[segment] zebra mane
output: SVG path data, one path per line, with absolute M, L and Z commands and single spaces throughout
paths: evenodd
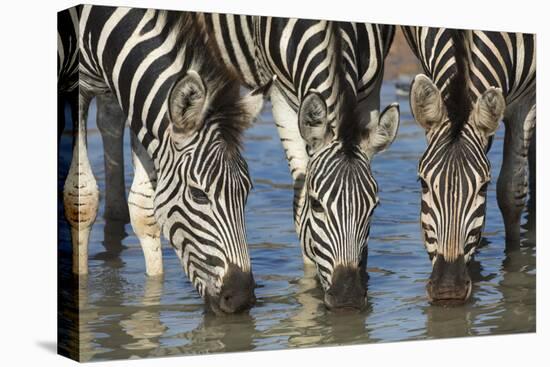
M 365 129 L 361 126 L 359 112 L 357 106 L 358 101 L 356 94 L 352 89 L 346 77 L 346 73 L 343 50 L 344 46 L 341 35 L 340 22 L 333 22 L 334 27 L 331 27 L 332 35 L 335 43 L 334 47 L 336 68 L 335 73 L 335 79 L 338 90 L 338 101 L 336 104 L 336 117 L 339 124 L 337 127 L 337 137 L 342 142 L 343 152 L 346 156 L 351 158 L 356 156 L 357 149 L 362 139 L 363 133 Z
M 338 137 L 342 143 L 344 154 L 350 158 L 356 156 L 357 149 L 359 146 L 366 130 L 364 126 L 362 126 L 357 106 L 357 99 L 350 86 L 345 84 L 340 88 L 342 88 L 338 105 L 339 109 L 337 116 L 340 122 L 338 129 Z
M 178 42 L 182 42 L 186 50 L 186 63 L 182 72 L 192 69 L 196 71 L 204 81 L 208 96 L 208 106 L 203 117 L 206 124 L 218 124 L 218 130 L 228 152 L 235 153 L 240 149 L 243 131 L 250 126 L 251 118 L 247 112 L 240 93 L 240 85 L 237 75 L 226 69 L 222 63 L 221 58 L 216 55 L 216 50 L 206 34 L 206 30 L 194 13 L 183 13 L 178 23 L 180 27 L 178 34 Z M 179 11 L 174 14 L 181 14 Z
M 453 47 L 455 62 L 455 71 L 449 81 L 446 91 L 444 101 L 448 116 L 452 124 L 451 131 L 452 140 L 457 140 L 463 127 L 467 122 L 472 110 L 472 101 L 468 86 L 469 74 L 469 59 L 468 50 L 466 44 L 466 36 L 463 30 L 450 30 Z
M 217 130 L 225 144 L 228 153 L 237 153 L 242 147 L 242 138 L 244 130 L 251 125 L 251 118 L 245 108 L 244 104 L 241 102 L 239 94 L 240 93 L 239 84 L 231 83 L 226 83 L 219 89 L 215 93 L 211 98 L 205 117 L 205 124 L 218 124 Z

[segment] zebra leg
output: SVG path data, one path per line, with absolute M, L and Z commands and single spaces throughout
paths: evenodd
M 129 223 L 129 213 L 126 197 L 124 177 L 123 136 L 126 119 L 115 97 L 110 93 L 97 96 L 97 126 L 102 138 L 104 151 L 105 181 L 105 207 L 104 216 L 105 218 L 125 223 Z
M 160 234 L 160 229 L 156 221 L 154 214 L 154 188 L 156 184 L 156 173 L 152 161 L 136 136 L 131 133 L 132 153 L 134 168 L 134 177 L 128 199 L 129 208 L 131 223 L 134 231 L 139 240 L 145 257 L 146 273 L 149 276 L 155 276 L 163 273 L 163 267 Z
M 504 220 L 506 235 L 506 251 L 517 249 L 520 244 L 520 227 L 521 215 L 525 205 L 528 189 L 527 160 L 529 147 L 536 120 L 536 105 L 533 104 L 531 108 L 519 106 L 504 117 L 505 128 L 506 127 L 503 151 L 503 160 L 501 169 L 497 184 L 497 197 L 499 206 Z
M 74 274 L 87 274 L 88 270 L 88 244 L 90 232 L 97 215 L 99 199 L 99 192 L 97 184 L 92 172 L 90 163 L 88 158 L 86 140 L 86 123 L 90 98 L 86 96 L 80 95 L 77 103 L 71 103 L 71 108 L 75 111 L 78 103 L 78 122 L 74 128 L 74 143 L 72 159 L 67 178 L 65 182 L 63 194 L 65 216 L 71 228 L 71 232 L 73 251 L 73 264 L 72 269 Z

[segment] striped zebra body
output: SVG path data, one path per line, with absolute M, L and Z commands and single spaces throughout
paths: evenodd
M 251 184 L 246 163 L 240 153 L 240 139 L 243 131 L 259 111 L 263 102 L 262 89 L 243 97 L 239 95 L 239 81 L 222 72 L 223 68 L 212 56 L 200 30 L 189 13 L 125 8 L 83 6 L 80 18 L 80 111 L 79 126 L 81 145 L 85 146 L 85 123 L 88 104 L 94 96 L 109 93 L 115 97 L 132 131 L 136 176 L 146 184 L 147 189 L 134 191 L 134 184 L 129 199 L 133 227 L 145 219 L 145 231 L 156 228 L 170 241 L 192 283 L 214 312 L 238 312 L 250 306 L 254 299 L 254 287 L 244 225 L 244 206 Z M 148 215 L 134 216 L 131 208 L 144 210 Z M 82 177 L 82 171 L 75 168 L 73 175 Z M 94 176 L 87 166 L 85 175 Z M 160 242 L 158 238 L 156 251 L 160 254 Z
M 298 112 L 300 101 L 310 87 L 332 91 L 334 80 L 319 71 L 317 63 L 324 58 L 325 68 L 331 61 L 321 53 L 334 53 L 334 45 L 329 42 L 330 28 L 338 28 L 341 33 L 342 56 L 346 80 L 361 107 L 361 120 L 367 124 L 373 119 L 377 119 L 380 104 L 379 95 L 383 74 L 383 62 L 389 51 L 395 32 L 395 26 L 363 23 L 317 21 L 237 15 L 213 14 L 203 14 L 199 16 L 214 39 L 217 50 L 225 64 L 232 72 L 236 73 L 247 87 L 254 88 L 266 82 L 274 75 L 278 76 L 282 96 L 294 112 Z M 288 46 L 289 50 L 285 48 L 286 42 L 299 39 L 310 39 L 301 45 Z M 335 111 L 336 98 L 327 94 L 331 97 L 330 110 Z M 331 119 L 335 121 L 334 111 Z M 274 44 L 278 45 L 279 49 L 275 48 Z M 284 56 L 279 54 L 284 51 Z
M 274 117 L 294 182 L 294 220 L 302 247 L 305 262 L 315 264 L 325 293 L 325 302 L 328 307 L 361 307 L 365 305 L 366 250 L 371 216 L 378 201 L 378 189 L 370 168 L 371 156 L 389 146 L 397 131 L 398 119 L 398 106 L 392 106 L 384 118 L 379 113 L 379 90 L 382 77 L 383 61 L 393 37 L 393 27 L 296 19 L 215 14 L 202 14 L 199 18 L 217 45 L 217 49 L 229 70 L 238 74 L 245 85 L 251 87 L 277 76 L 275 86 L 270 93 Z
M 349 84 L 354 89 L 357 96 L 362 122 L 368 124 L 372 121 L 377 122 L 379 118 L 380 104 L 380 92 L 384 71 L 384 61 L 392 44 L 395 33 L 395 26 L 364 23 L 340 22 L 339 26 L 342 32 L 343 54 L 347 79 Z
M 65 126 L 65 103 L 69 102 L 72 111 L 77 111 L 78 95 L 76 91 L 78 84 L 78 28 L 79 28 L 77 8 L 72 8 L 58 13 L 57 21 L 58 25 L 57 40 L 57 54 L 58 108 L 58 139 L 60 138 Z M 72 116 L 76 117 L 76 113 Z
M 512 106 L 515 102 L 532 96 L 536 85 L 535 37 L 531 34 L 481 31 L 462 31 L 468 52 L 468 67 L 469 71 L 468 88 L 472 98 L 478 98 L 488 89 L 492 87 L 500 88 L 503 92 L 507 106 Z M 406 38 L 413 51 L 420 61 L 425 72 L 445 95 L 450 79 L 455 71 L 455 64 L 453 54 L 452 30 L 441 28 L 415 27 L 402 27 Z
M 506 128 L 503 163 L 497 186 L 498 199 L 506 227 L 507 249 L 519 245 L 519 223 L 527 192 L 527 154 L 535 122 L 535 39 L 533 35 L 498 32 L 466 31 L 421 27 L 402 27 L 406 38 L 422 65 L 426 75 L 417 76 L 411 86 L 411 108 L 416 119 L 426 130 L 428 147 L 419 163 L 419 175 L 422 186 L 421 222 L 424 236 L 424 242 L 434 266 L 428 292 L 432 299 L 468 299 L 472 287 L 465 267 L 479 244 L 485 220 L 487 186 L 490 181 L 490 164 L 487 154 L 500 120 L 503 116 Z
M 74 90 L 78 85 L 78 34 L 79 26 L 77 8 L 72 8 L 59 13 L 58 18 L 57 46 L 57 69 L 58 91 L 62 93 L 68 93 Z

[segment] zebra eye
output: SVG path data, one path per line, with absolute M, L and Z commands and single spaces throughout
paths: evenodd
M 317 212 L 318 213 L 322 213 L 323 211 L 323 207 L 321 203 L 316 199 L 310 196 L 310 205 L 313 211 Z
M 483 184 L 480 189 L 479 192 L 480 195 L 486 195 L 489 182 L 487 182 Z
M 199 204 L 208 204 L 210 201 L 206 193 L 200 189 L 199 189 L 195 187 L 191 187 L 189 188 L 191 196 L 194 201 Z
M 423 193 L 427 193 L 429 190 L 428 186 L 425 180 L 421 177 L 420 178 L 419 176 L 418 181 L 420 181 Z

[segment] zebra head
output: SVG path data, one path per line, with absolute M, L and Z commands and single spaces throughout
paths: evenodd
M 418 174 L 422 189 L 421 212 L 421 224 L 425 246 L 432 262 L 433 270 L 427 286 L 428 296 L 432 302 L 464 302 L 470 297 L 472 284 L 466 266 L 480 241 L 485 220 L 487 187 L 490 180 L 490 164 L 486 155 L 491 137 L 495 133 L 505 108 L 505 100 L 500 89 L 490 88 L 477 98 L 475 103 L 470 102 L 469 97 L 464 97 L 458 107 L 456 98 L 450 95 L 445 100 L 435 84 L 426 75 L 419 75 L 412 81 L 410 97 L 411 109 L 416 120 L 426 131 L 428 146 L 419 163 Z
M 254 290 L 255 286 L 246 239 L 244 216 L 244 208 L 251 185 L 247 164 L 241 155 L 239 143 L 242 132 L 259 112 L 263 103 L 263 93 L 269 86 L 256 90 L 244 97 L 240 97 L 238 84 L 220 78 L 204 80 L 196 71 L 190 71 L 173 85 L 168 98 L 168 111 L 169 127 L 162 148 L 155 199 L 156 214 L 164 235 L 175 250 L 191 282 L 215 313 L 232 313 L 248 309 L 255 301 Z
M 377 184 L 372 174 L 370 165 L 373 155 L 387 148 L 395 138 L 399 122 L 399 109 L 397 104 L 391 105 L 381 115 L 376 125 L 365 128 L 357 124 L 343 123 L 335 134 L 331 128 L 328 117 L 327 106 L 321 94 L 314 92 L 309 92 L 302 102 L 298 115 L 300 132 L 306 143 L 307 150 L 310 157 L 305 176 L 301 211 L 297 217 L 297 226 L 305 256 L 316 265 L 318 276 L 325 293 L 324 300 L 326 306 L 331 309 L 351 308 L 362 309 L 366 304 L 366 279 L 367 243 L 370 227 L 370 219 L 379 200 Z

